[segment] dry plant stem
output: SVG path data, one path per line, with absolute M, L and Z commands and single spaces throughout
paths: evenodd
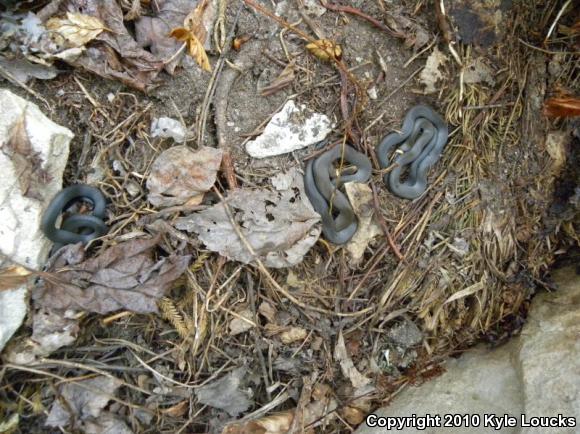
M 246 248 L 254 258 L 259 270 L 270 283 L 274 289 L 298 306 L 306 310 L 312 310 L 329 315 L 334 315 L 342 317 L 355 317 L 366 314 L 374 309 L 374 307 L 369 307 L 357 312 L 349 313 L 335 312 L 325 309 L 319 308 L 315 306 L 309 306 L 297 299 L 285 289 L 281 287 L 271 274 L 257 255 L 245 236 L 241 231 L 240 227 L 234 219 L 229 206 L 221 193 L 214 187 L 214 191 L 223 204 L 231 224 L 239 238 Z
M 443 0 L 434 0 L 435 7 L 435 11 L 437 19 L 438 25 L 442 33 L 443 38 L 446 43 L 449 44 L 453 41 L 453 33 L 450 26 L 446 16 L 444 7 Z
M 55 112 L 48 102 L 48 101 L 35 91 L 24 83 L 17 79 L 14 75 L 4 68 L 5 67 L 0 66 L 0 76 L 3 76 L 7 80 L 19 87 L 25 90 L 33 96 L 44 103 L 51 113 Z
M 376 27 L 397 38 L 405 38 L 404 34 L 397 32 L 388 27 L 384 24 L 376 19 L 366 14 L 360 10 L 356 8 L 350 6 L 346 6 L 336 5 L 329 3 L 325 0 L 321 0 L 321 4 L 326 8 L 330 10 L 338 12 L 342 12 L 351 14 L 356 15 L 366 20 Z
M 375 210 L 375 214 L 380 225 L 388 241 L 389 245 L 400 262 L 401 261 L 405 261 L 404 257 L 401 253 L 399 248 L 391 235 L 384 218 L 382 215 L 375 185 L 371 181 L 371 187 L 373 194 L 373 202 Z
M 222 157 L 222 161 L 221 166 L 229 188 L 231 190 L 237 189 L 238 187 L 237 179 L 233 162 L 230 151 L 224 150 Z

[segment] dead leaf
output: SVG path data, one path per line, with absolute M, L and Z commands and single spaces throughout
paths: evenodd
M 473 59 L 465 68 L 463 79 L 466 84 L 486 83 L 492 86 L 495 84 L 494 71 L 486 64 L 482 57 Z
M 352 182 L 345 184 L 345 190 L 355 213 L 358 218 L 359 225 L 357 231 L 345 247 L 351 257 L 352 263 L 357 264 L 362 260 L 365 251 L 367 247 L 374 238 L 382 233 L 380 226 L 374 221 L 374 215 L 373 196 L 371 188 L 366 184 Z
M 33 331 L 31 337 L 20 342 L 8 353 L 7 357 L 12 363 L 21 364 L 28 364 L 32 363 L 39 357 L 45 357 L 49 355 L 60 348 L 73 344 L 78 336 L 79 328 L 79 320 L 68 317 L 65 312 L 42 308 L 35 311 L 33 315 L 32 325 Z
M 265 301 L 263 301 L 260 305 L 258 309 L 258 312 L 263 316 L 271 323 L 275 322 L 275 319 L 277 311 L 269 302 Z
M 544 102 L 544 115 L 550 118 L 567 117 L 573 117 L 580 116 L 580 98 L 574 97 L 561 97 L 557 98 L 551 98 Z
M 163 414 L 168 416 L 177 418 L 182 416 L 186 413 L 189 408 L 189 400 L 184 400 L 168 408 L 159 411 Z
M 187 52 L 198 64 L 202 69 L 208 72 L 211 72 L 211 67 L 208 56 L 201 42 L 191 30 L 181 27 L 173 29 L 170 33 L 170 36 L 181 42 L 186 43 Z
M 295 78 L 294 69 L 294 63 L 289 63 L 280 74 L 277 78 L 273 80 L 270 84 L 258 90 L 262 96 L 268 96 L 276 93 L 292 84 Z
M 305 329 L 297 327 L 291 327 L 286 330 L 279 335 L 281 341 L 285 344 L 289 344 L 293 343 L 297 341 L 303 341 L 307 337 L 308 333 Z
M 195 389 L 195 394 L 200 403 L 223 410 L 234 417 L 250 408 L 252 404 L 247 390 L 242 390 L 242 384 L 247 372 L 247 368 L 241 367 L 208 384 Z
M 251 35 L 240 35 L 242 36 L 235 37 L 233 41 L 232 42 L 232 48 L 237 51 L 239 51 L 243 45 L 251 39 Z
M 200 239 L 210 250 L 219 252 L 223 257 L 249 264 L 254 258 L 240 239 L 230 220 L 230 215 L 235 221 L 238 228 L 267 267 L 282 268 L 298 264 L 309 249 L 314 245 L 320 234 L 320 227 L 316 225 L 320 218 L 312 209 L 304 193 L 302 175 L 296 170 L 292 171 L 293 180 L 292 187 L 282 191 L 239 189 L 231 192 L 227 198 L 228 210 L 221 202 L 207 209 L 176 220 L 176 228 L 197 233 Z
M 253 322 L 253 314 L 250 309 L 246 308 L 241 311 L 236 313 L 242 318 L 234 317 L 229 325 L 230 331 L 230 335 L 233 336 L 243 333 L 255 327 L 255 325 Z M 244 318 L 250 321 L 243 320 Z
M 45 184 L 51 179 L 49 174 L 42 166 L 43 161 L 39 153 L 34 151 L 30 142 L 26 125 L 26 110 L 15 123 L 10 133 L 9 139 L 4 145 L 0 147 L 0 151 L 11 159 L 16 171 L 20 190 L 24 196 L 40 200 L 44 200 L 40 192 L 44 190 Z
M 340 46 L 332 41 L 327 39 L 320 39 L 306 45 L 306 48 L 315 56 L 319 59 L 323 61 L 340 60 L 342 56 L 342 50 Z
M 444 77 L 440 69 L 447 61 L 447 57 L 435 46 L 432 52 L 427 59 L 425 67 L 421 72 L 419 77 L 422 84 L 425 85 L 425 94 L 433 93 L 437 92 L 436 83 Z
M 300 432 L 309 433 L 314 432 L 314 428 L 323 425 L 328 425 L 336 417 L 334 413 L 337 408 L 336 400 L 333 398 L 331 388 L 324 384 L 318 383 L 313 388 L 311 395 L 311 400 L 299 408 L 277 413 L 247 422 L 240 422 L 227 425 L 221 434 L 287 434 L 293 425 L 294 418 L 298 412 L 297 426 Z M 305 427 L 310 428 L 305 431 Z
M 147 182 L 147 187 L 149 191 L 148 200 L 155 206 L 161 207 L 181 205 L 195 198 L 198 204 L 203 197 L 204 193 L 212 187 L 216 180 L 217 172 L 220 166 L 222 158 L 222 151 L 218 149 L 209 147 L 202 147 L 196 151 L 185 145 L 170 148 L 159 155 L 153 163 Z
M 60 397 L 67 404 L 61 403 L 61 400 L 55 400 L 52 406 L 45 425 L 52 427 L 64 427 L 73 421 L 79 424 L 90 418 L 97 418 L 120 386 L 122 382 L 116 378 L 103 376 L 99 376 L 95 378 L 67 383 L 60 388 Z
M 58 70 L 54 67 L 50 65 L 45 65 L 36 63 L 32 63 L 26 59 L 16 58 L 9 59 L 9 58 L 0 57 L 0 66 L 7 70 L 11 74 L 19 81 L 23 83 L 27 82 L 32 78 L 46 80 L 54 78 L 58 75 Z
M 121 309 L 142 313 L 158 312 L 157 300 L 164 295 L 174 281 L 181 276 L 189 264 L 190 256 L 171 255 L 157 260 L 153 260 L 153 253 L 160 239 L 160 235 L 150 239 L 134 239 L 108 248 L 96 256 L 81 262 L 84 258 L 84 249 L 79 250 L 80 255 L 67 258 L 66 254 L 79 247 L 67 246 L 61 250 L 51 270 L 55 279 L 44 279 L 33 295 L 39 306 L 61 309 L 85 310 L 102 314 Z
M 87 420 L 84 424 L 83 428 L 84 434 L 133 434 L 133 432 L 127 425 L 127 424 L 116 415 L 109 412 L 105 412 L 100 414 L 98 418 L 96 419 Z
M 56 18 L 49 19 L 46 23 L 46 28 L 51 31 L 59 34 L 70 43 L 72 47 L 82 47 L 97 37 L 102 32 L 107 29 L 97 17 L 86 15 L 67 12 L 66 19 Z
M 363 387 L 369 384 L 371 380 L 360 373 L 355 366 L 347 351 L 342 331 L 339 334 L 334 353 L 335 360 L 340 363 L 342 374 L 351 381 L 351 383 L 355 389 Z
M 171 30 L 175 28 L 177 23 L 185 23 L 187 17 L 199 2 L 195 0 L 156 0 L 155 15 L 151 16 L 142 16 L 135 21 L 135 29 L 136 39 L 140 46 L 151 51 L 158 59 L 163 60 L 165 69 L 168 73 L 173 74 L 183 58 L 183 54 L 177 54 L 182 44 L 174 38 L 170 36 Z M 201 20 L 205 34 L 209 35 L 214 26 L 217 13 L 217 0 L 210 0 L 205 9 Z M 206 37 L 204 45 L 205 52 L 210 49 L 210 38 Z M 183 25 L 177 27 L 187 27 Z
M 148 51 L 141 48 L 133 38 L 125 26 L 123 19 L 123 12 L 116 0 L 104 0 L 100 1 L 83 1 L 82 6 L 83 13 L 99 20 L 108 31 L 101 32 L 81 54 L 76 53 L 73 57 L 63 59 L 75 67 L 81 67 L 102 77 L 119 81 L 138 90 L 144 91 L 151 87 L 155 78 L 164 66 L 163 62 Z M 80 5 L 76 4 L 81 2 L 71 2 L 70 6 L 80 11 Z M 60 51 L 52 53 L 56 58 Z
M 173 28 L 170 33 L 170 36 L 186 44 L 188 53 L 198 64 L 205 71 L 211 72 L 211 68 L 207 54 L 204 46 L 207 36 L 207 32 L 203 24 L 203 19 L 204 15 L 208 9 L 209 0 L 200 0 L 195 9 L 185 17 L 183 27 Z
M 0 291 L 8 290 L 16 288 L 25 284 L 29 281 L 28 280 L 33 273 L 21 266 L 15 265 L 0 269 Z

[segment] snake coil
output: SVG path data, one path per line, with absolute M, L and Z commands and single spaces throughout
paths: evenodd
M 404 120 L 401 132 L 394 132 L 387 135 L 376 148 L 377 157 L 381 168 L 385 169 L 393 164 L 394 168 L 384 176 L 384 180 L 393 194 L 406 199 L 414 199 L 420 196 L 425 192 L 427 185 L 426 173 L 439 159 L 448 137 L 448 129 L 442 117 L 428 106 L 418 105 L 409 110 Z M 398 151 L 403 151 L 391 162 L 389 156 L 393 148 L 399 145 Z M 409 165 L 407 180 L 403 181 L 401 179 L 403 172 Z
M 367 182 L 370 177 L 372 168 L 370 160 L 364 155 L 347 145 L 343 146 L 338 145 L 332 149 L 309 161 L 306 168 L 304 181 L 305 191 L 316 212 L 322 216 L 322 229 L 326 239 L 335 244 L 343 244 L 350 240 L 358 228 L 358 222 L 351 205 L 346 195 L 341 189 L 346 182 Z M 356 172 L 347 174 L 338 173 L 334 166 L 335 162 L 349 163 L 356 167 Z
M 54 252 L 64 245 L 69 244 L 75 244 L 79 242 L 86 243 L 107 233 L 107 227 L 103 221 L 105 214 L 106 202 L 102 193 L 97 189 L 87 185 L 79 184 L 70 186 L 60 191 L 52 200 L 43 215 L 41 223 L 41 228 L 46 237 L 55 243 L 53 247 Z M 86 201 L 91 203 L 93 207 L 91 214 L 74 214 L 66 218 L 62 223 L 60 228 L 56 228 L 56 222 L 59 216 L 76 203 Z

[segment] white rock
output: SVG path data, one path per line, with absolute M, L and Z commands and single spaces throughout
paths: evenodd
M 323 114 L 315 113 L 309 113 L 304 105 L 297 107 L 292 99 L 285 104 L 280 112 L 274 115 L 266 127 L 262 135 L 254 140 L 247 143 L 246 148 L 249 155 L 255 158 L 262 158 L 284 154 L 295 150 L 300 149 L 323 140 L 330 132 L 332 128 L 332 124 L 328 117 Z
M 36 105 L 25 100 L 7 90 L 0 89 L 0 222 L 0 249 L 3 255 L 15 262 L 34 269 L 39 269 L 44 263 L 48 254 L 50 243 L 41 232 L 40 223 L 43 211 L 52 198 L 62 187 L 62 177 L 69 154 L 69 143 L 73 136 L 71 131 L 53 122 L 44 115 Z M 25 115 L 25 125 L 32 151 L 41 160 L 41 168 L 50 175 L 50 179 L 42 183 L 35 192 L 39 199 L 24 196 L 19 183 L 19 170 L 4 149 L 10 137 L 15 124 Z M 16 289 L 0 292 L 0 352 L 6 343 L 22 323 L 27 311 L 27 300 L 26 285 Z
M 153 119 L 151 127 L 151 133 L 152 137 L 173 138 L 173 140 L 179 143 L 183 143 L 187 137 L 187 131 L 185 126 L 181 122 L 169 117 L 161 117 Z

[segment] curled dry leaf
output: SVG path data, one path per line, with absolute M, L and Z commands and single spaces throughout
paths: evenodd
M 158 312 L 157 300 L 162 297 L 174 281 L 181 276 L 189 264 L 190 256 L 173 255 L 154 261 L 153 256 L 154 250 L 158 244 L 160 236 L 149 239 L 136 239 L 121 243 L 103 251 L 97 256 L 82 262 L 85 252 L 80 245 L 66 246 L 58 252 L 51 270 L 52 278 L 44 279 L 33 295 L 38 305 L 58 309 L 70 309 L 85 310 L 102 314 L 121 309 L 142 313 Z
M 552 98 L 547 100 L 544 105 L 544 112 L 545 116 L 552 118 L 563 117 L 573 117 L 580 116 L 580 98 L 576 97 L 562 97 L 558 98 Z
M 209 4 L 209 0 L 201 0 L 194 10 L 186 16 L 183 27 L 174 28 L 170 33 L 170 36 L 186 44 L 188 54 L 194 59 L 203 70 L 211 72 L 211 68 L 204 44 L 207 38 L 207 32 L 203 24 L 204 15 L 208 9 Z
M 237 51 L 239 51 L 243 45 L 251 39 L 251 35 L 240 35 L 242 36 L 235 37 L 233 41 L 232 42 L 232 48 Z
M 101 20 L 93 16 L 67 12 L 66 18 L 52 18 L 47 21 L 46 26 L 47 29 L 60 35 L 73 47 L 81 47 L 97 37 L 102 31 L 107 30 Z
M 340 60 L 342 56 L 342 51 L 341 46 L 330 40 L 326 39 L 320 39 L 306 45 L 306 47 L 312 54 L 318 58 L 323 61 Z
M 159 155 L 152 165 L 151 173 L 147 181 L 147 187 L 149 191 L 148 199 L 153 205 L 161 207 L 180 205 L 187 202 L 192 205 L 201 202 L 204 193 L 212 187 L 216 180 L 217 172 L 220 166 L 222 158 L 222 151 L 218 149 L 209 147 L 202 147 L 196 151 L 191 150 L 188 146 L 182 145 L 170 148 Z

